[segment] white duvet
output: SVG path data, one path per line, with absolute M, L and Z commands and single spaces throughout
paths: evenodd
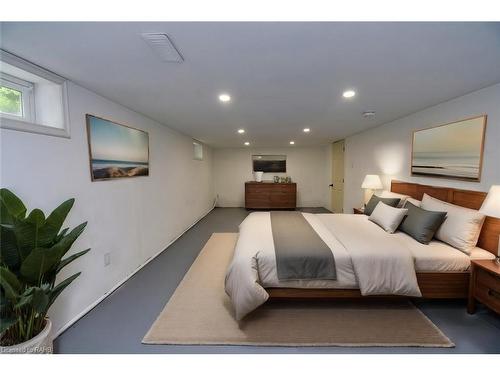
M 264 303 L 269 297 L 264 287 L 320 288 L 359 289 L 363 295 L 388 294 L 410 296 L 421 296 L 417 281 L 413 255 L 401 238 L 387 233 L 361 215 L 330 214 L 320 215 L 303 213 L 305 218 L 331 250 L 335 259 L 337 274 L 337 280 L 280 281 L 277 276 L 275 255 L 270 216 L 269 212 L 252 213 L 241 223 L 239 235 L 232 262 L 228 268 L 225 281 L 225 290 L 230 297 L 235 311 L 236 319 L 240 319 Z

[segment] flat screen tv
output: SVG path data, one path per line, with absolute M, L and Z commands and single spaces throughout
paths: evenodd
M 270 173 L 286 173 L 286 155 L 252 155 L 253 171 L 255 172 L 260 171 Z

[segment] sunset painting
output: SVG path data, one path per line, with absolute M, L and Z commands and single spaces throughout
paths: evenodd
M 100 180 L 123 178 L 130 177 L 145 176 L 149 176 L 149 137 L 147 132 L 122 125 L 97 117 L 90 115 L 86 115 L 88 135 L 91 175 L 93 181 Z
M 448 124 L 432 128 L 414 132 L 413 140 L 412 163 L 411 167 L 412 175 L 419 175 L 454 178 L 462 179 L 472 181 L 480 181 L 484 134 L 486 123 L 486 116 L 477 117 Z

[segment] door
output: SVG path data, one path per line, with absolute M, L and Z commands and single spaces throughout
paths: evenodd
M 343 213 L 344 191 L 344 163 L 345 141 L 341 140 L 332 144 L 332 171 L 331 175 L 332 179 L 330 187 L 331 189 L 331 208 L 332 212 L 337 213 Z

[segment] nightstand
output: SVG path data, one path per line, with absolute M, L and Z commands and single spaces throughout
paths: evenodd
M 364 214 L 364 208 L 353 208 L 353 213 L 356 214 Z
M 471 273 L 469 289 L 469 296 L 467 310 L 471 315 L 476 311 L 476 300 L 482 303 L 500 315 L 500 265 L 493 260 L 473 260 L 471 263 Z

